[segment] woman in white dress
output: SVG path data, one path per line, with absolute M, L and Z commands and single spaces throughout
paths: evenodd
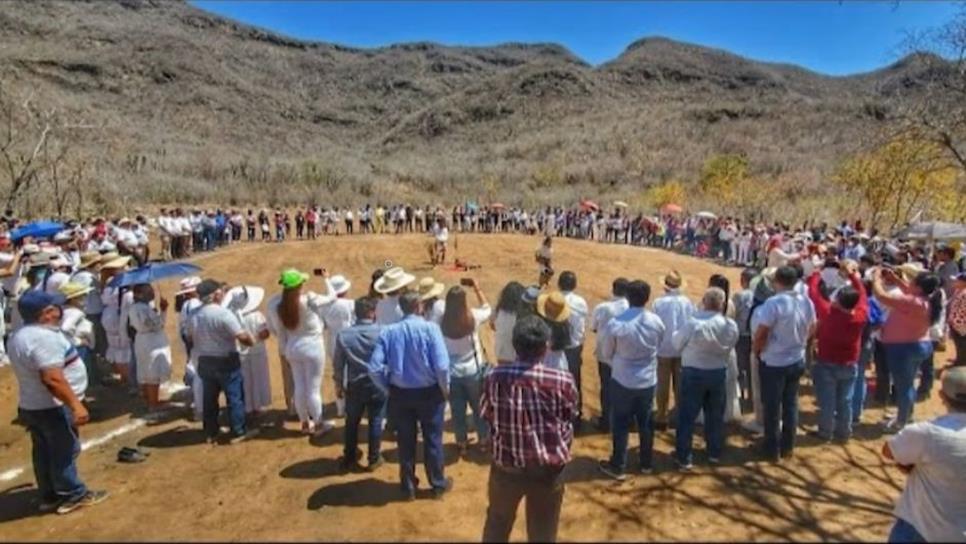
M 245 410 L 252 422 L 256 421 L 263 411 L 269 407 L 272 401 L 270 373 L 266 341 L 271 334 L 264 314 L 257 309 L 264 297 L 264 290 L 254 286 L 234 287 L 226 293 L 223 302 L 226 308 L 236 313 L 243 326 L 253 337 L 255 344 L 251 347 L 239 346 L 245 405 Z
M 310 276 L 294 269 L 287 269 L 282 272 L 279 282 L 283 289 L 282 293 L 273 297 L 268 304 L 268 319 L 271 332 L 277 337 L 284 356 L 290 366 L 294 384 L 293 401 L 300 420 L 302 433 L 319 435 L 332 428 L 332 424 L 323 420 L 322 415 L 323 402 L 321 389 L 325 358 L 322 313 L 337 299 L 328 278 L 328 274 L 323 269 L 323 278 L 327 292 L 324 296 L 311 292 L 303 293 L 302 287 Z
M 115 373 L 119 375 L 121 382 L 127 384 L 129 380 L 129 366 L 131 357 L 130 344 L 126 326 L 122 326 L 122 313 L 133 301 L 133 296 L 130 291 L 126 291 L 123 295 L 119 295 L 119 288 L 107 286 L 110 280 L 116 275 L 123 272 L 130 260 L 130 256 L 120 257 L 115 255 L 111 258 L 105 258 L 101 270 L 101 285 L 105 286 L 101 292 L 103 306 L 102 323 L 107 339 L 107 347 L 104 357 L 112 366 Z
M 138 382 L 150 411 L 155 411 L 162 406 L 159 397 L 160 384 L 168 380 L 171 372 L 171 349 L 165 330 L 165 323 L 169 301 L 161 297 L 155 309 L 155 292 L 151 284 L 137 284 L 132 289 L 134 302 L 129 311 L 129 323 L 136 333 L 134 343 Z

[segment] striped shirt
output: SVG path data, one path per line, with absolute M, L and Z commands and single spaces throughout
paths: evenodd
M 541 364 L 518 363 L 496 366 L 486 377 L 481 398 L 482 417 L 490 424 L 494 463 L 505 468 L 523 468 L 541 466 L 561 467 L 571 460 L 571 446 L 573 439 L 573 420 L 576 415 L 577 392 L 572 376 L 567 372 L 547 367 Z

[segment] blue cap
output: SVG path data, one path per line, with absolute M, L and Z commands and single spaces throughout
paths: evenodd
M 53 294 L 42 291 L 34 290 L 29 290 L 20 297 L 18 303 L 18 309 L 24 321 L 29 323 L 35 321 L 43 310 L 51 306 L 63 306 L 66 301 L 65 297 L 60 294 Z

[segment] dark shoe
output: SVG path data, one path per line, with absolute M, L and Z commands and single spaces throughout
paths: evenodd
M 609 432 L 610 428 L 608 421 L 601 417 L 595 418 L 594 424 L 595 428 L 600 432 L 604 432 L 605 433 Z
M 416 489 L 414 488 L 409 490 L 405 489 L 402 490 L 403 494 L 403 499 L 408 502 L 415 501 L 416 497 Z
M 80 508 L 88 506 L 92 506 L 104 501 L 110 495 L 105 491 L 88 491 L 86 494 L 75 499 L 69 499 L 61 503 L 56 510 L 57 514 L 62 515 L 68 514 Z
M 369 462 L 366 468 L 366 472 L 373 472 L 385 464 L 385 459 L 380 455 L 377 460 Z
M 794 458 L 794 450 L 788 450 L 786 451 L 782 451 L 780 455 L 781 459 L 790 459 Z
M 658 422 L 654 424 L 655 430 L 658 431 L 663 432 L 668 430 L 668 423 L 664 422 Z
M 229 443 L 234 445 L 248 440 L 257 436 L 260 434 L 260 429 L 255 428 L 249 430 L 245 433 L 241 435 L 234 435 L 230 438 Z
M 628 478 L 625 473 L 612 465 L 609 460 L 600 460 L 598 463 L 598 468 L 601 473 L 617 481 L 624 481 Z
M 341 473 L 355 472 L 359 472 L 363 470 L 363 467 L 355 460 L 348 460 L 343 456 L 338 458 L 338 468 Z
M 41 501 L 38 505 L 38 512 L 42 514 L 46 514 L 51 513 L 57 510 L 63 501 L 61 499 L 57 499 L 53 501 Z
M 447 493 L 452 490 L 453 486 L 453 479 L 450 477 L 446 477 L 444 481 L 444 485 L 441 487 L 434 487 L 432 491 L 433 497 L 435 499 L 440 499 Z
M 817 430 L 808 430 L 806 434 L 810 437 L 815 438 L 824 443 L 828 443 L 832 441 L 832 437 L 823 434 Z

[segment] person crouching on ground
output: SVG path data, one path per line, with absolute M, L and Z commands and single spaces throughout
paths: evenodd
M 486 542 L 507 542 L 514 523 L 519 502 L 526 497 L 528 540 L 532 542 L 556 542 L 561 508 L 565 489 L 561 476 L 566 465 L 570 462 L 577 397 L 576 386 L 569 372 L 543 365 L 551 334 L 549 327 L 538 316 L 526 316 L 516 321 L 513 330 L 513 346 L 517 356 L 516 362 L 496 366 L 486 377 L 481 398 L 481 411 L 490 428 L 493 456 L 489 474 L 487 511 L 482 540 Z

